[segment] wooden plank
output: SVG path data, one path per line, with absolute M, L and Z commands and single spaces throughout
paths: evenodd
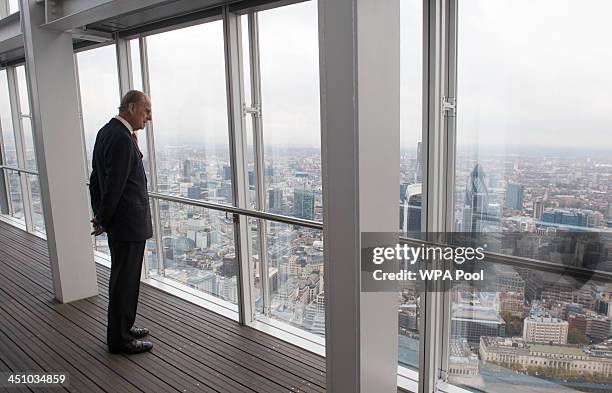
M 142 285 L 138 319 L 148 321 L 155 345 L 152 355 L 160 356 L 168 368 L 181 373 L 184 369 L 188 378 L 193 377 L 193 381 L 205 381 L 218 391 L 254 391 L 267 392 L 286 391 L 323 392 L 325 384 L 325 359 L 256 330 L 242 326 L 231 320 L 154 288 Z M 44 304 L 50 297 L 52 291 L 46 246 L 44 240 L 14 228 L 4 231 L 0 222 L 0 271 L 9 276 L 14 285 L 24 283 L 23 289 L 27 295 L 14 286 L 9 289 L 15 295 L 30 297 L 24 304 L 42 313 L 44 307 L 62 317 L 71 327 L 69 332 L 89 332 L 89 337 L 81 337 L 75 341 L 81 348 L 83 339 L 95 340 L 104 348 L 105 325 L 106 319 L 108 268 L 98 265 L 98 276 L 101 296 L 51 309 L 49 304 Z M 233 379 L 237 379 L 242 383 L 225 390 L 228 384 L 236 383 Z M 154 370 L 163 365 L 159 362 L 151 366 Z M 218 377 L 215 382 L 211 373 L 217 373 Z M 172 367 L 180 361 L 178 368 Z M 171 378 L 169 384 L 175 386 Z M 18 270 L 14 261 L 18 261 Z
M 142 387 L 147 391 L 158 390 L 174 391 L 174 389 L 191 390 L 197 387 L 202 390 L 215 391 L 207 389 L 194 379 L 193 384 L 186 385 L 181 378 L 180 372 L 172 373 L 169 364 L 160 358 L 148 354 L 135 357 L 126 357 L 119 355 L 112 355 L 107 352 L 104 338 L 106 334 L 105 329 L 100 325 L 97 337 L 92 335 L 90 331 L 84 330 L 80 325 L 86 322 L 85 318 L 72 322 L 56 311 L 63 309 L 73 309 L 70 305 L 54 303 L 53 309 L 44 309 L 44 299 L 27 300 L 29 294 L 21 292 L 15 294 L 23 304 L 45 320 L 56 332 L 51 336 L 62 340 L 58 335 L 63 335 L 80 349 L 97 361 L 96 367 L 106 367 L 111 371 L 137 386 Z M 8 281 L 6 291 L 17 291 L 18 287 Z M 130 386 L 122 387 L 122 391 L 133 390 Z M 104 377 L 117 378 L 112 373 Z M 0 274 L 7 276 L 7 272 L 1 270 Z M 171 388 L 169 381 L 174 382 Z M 189 379 L 187 375 L 182 375 Z
M 282 388 L 277 383 L 269 381 L 259 375 L 252 373 L 247 369 L 243 368 L 239 363 L 233 363 L 225 361 L 223 357 L 218 357 L 211 359 L 208 358 L 212 356 L 206 356 L 202 358 L 203 353 L 205 355 L 208 350 L 202 347 L 202 351 L 196 353 L 192 353 L 192 358 L 196 359 L 200 358 L 199 367 L 207 363 L 209 368 L 214 370 L 215 375 L 224 374 L 228 378 L 235 380 L 239 378 L 244 388 L 233 387 L 234 391 L 244 390 L 245 387 L 255 386 L 255 387 L 259 386 L 259 391 L 266 392 L 271 391 L 275 391 Z M 175 342 L 170 342 L 173 346 L 172 351 L 179 351 L 181 347 Z M 225 366 L 229 368 L 229 370 L 225 370 L 219 365 L 225 362 Z M 179 343 L 185 347 L 190 346 L 183 343 Z M 188 362 L 189 358 L 184 358 L 183 361 Z M 250 391 L 248 388 L 246 391 Z
M 229 332 L 237 327 L 241 330 L 237 333 L 242 337 L 246 335 L 251 335 L 250 342 L 257 346 L 263 346 L 262 350 L 256 351 L 263 355 L 272 354 L 273 357 L 276 356 L 280 367 L 292 367 L 291 363 L 297 362 L 298 367 L 306 367 L 305 371 L 310 374 L 312 378 L 319 379 L 321 383 L 324 383 L 324 359 L 318 356 L 313 354 L 314 358 L 309 358 L 307 352 L 294 346 L 286 345 L 277 339 L 270 341 L 271 337 L 267 335 L 249 328 L 241 327 L 232 321 L 177 298 L 180 304 L 174 304 L 164 305 L 162 309 L 171 309 L 174 311 L 180 310 L 180 313 L 187 313 L 182 317 L 190 317 L 195 321 L 199 321 L 204 324 L 212 324 L 214 321 L 219 322 L 220 316 L 222 325 L 218 331 L 225 332 Z M 167 294 L 161 294 L 158 290 L 148 291 L 146 289 L 152 289 L 143 285 L 142 292 L 143 297 L 150 295 L 154 296 L 146 302 L 164 302 L 169 295 Z M 105 296 L 106 291 L 104 279 L 100 281 L 100 292 Z M 108 269 L 100 266 L 101 274 L 108 273 Z M 267 357 L 266 361 L 275 361 Z M 312 368 L 316 371 L 307 371 Z M 231 322 L 229 326 L 225 323 Z
M 24 311 L 23 309 L 17 311 L 12 307 L 5 307 L 11 303 L 3 303 L 0 307 L 6 314 L 6 317 L 0 319 L 0 328 L 11 341 L 19 344 L 17 351 L 26 354 L 33 362 L 17 364 L 15 371 L 34 371 L 33 368 L 35 364 L 41 369 L 36 371 L 45 371 L 69 372 L 70 384 L 68 390 L 76 392 L 102 392 L 104 391 L 78 369 L 64 359 L 51 348 L 47 344 L 43 339 L 29 331 L 27 327 L 17 321 L 13 316 L 15 312 Z

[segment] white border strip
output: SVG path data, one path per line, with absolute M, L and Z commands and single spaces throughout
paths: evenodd
M 279 321 L 262 315 L 257 315 L 255 321 L 248 325 L 249 326 L 294 345 L 323 357 L 326 355 L 325 348 L 325 339 L 317 335 L 305 331 L 299 328 L 292 326 L 288 323 Z

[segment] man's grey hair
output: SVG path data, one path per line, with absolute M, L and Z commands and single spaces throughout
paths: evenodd
M 146 94 L 140 91 L 136 90 L 129 90 L 123 97 L 120 104 L 119 108 L 119 112 L 127 112 L 129 109 L 129 104 L 133 103 L 136 104 L 143 102 L 147 98 Z

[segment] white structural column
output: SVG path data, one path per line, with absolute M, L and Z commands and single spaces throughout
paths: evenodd
M 44 21 L 44 4 L 33 0 L 21 0 L 20 5 L 25 45 L 27 75 L 33 123 L 35 147 L 40 179 L 41 192 L 55 297 L 63 303 L 97 295 L 97 284 L 92 243 L 90 232 L 88 200 L 83 180 L 84 166 L 78 111 L 77 88 L 73 58 L 72 39 L 70 34 L 39 28 Z
M 390 292 L 361 292 L 360 250 L 362 232 L 397 232 L 398 225 L 399 157 L 399 0 L 319 0 L 319 12 L 322 115 L 322 136 L 325 266 L 327 389 L 332 392 L 389 393 L 397 391 L 397 294 Z

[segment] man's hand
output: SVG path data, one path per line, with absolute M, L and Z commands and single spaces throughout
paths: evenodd
M 97 223 L 96 219 L 95 218 L 89 221 L 93 224 L 93 232 L 91 232 L 91 235 L 99 236 L 100 235 L 104 232 L 105 232 L 105 229 Z

